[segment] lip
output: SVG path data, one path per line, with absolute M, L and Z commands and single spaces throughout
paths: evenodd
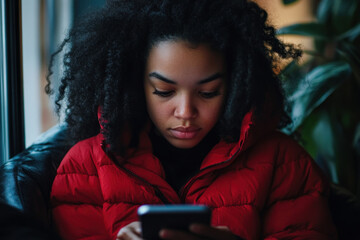
M 193 126 L 186 127 L 180 126 L 181 127 L 171 128 L 170 130 L 171 134 L 176 138 L 181 139 L 191 139 L 195 138 L 198 133 L 201 129 L 201 128 Z

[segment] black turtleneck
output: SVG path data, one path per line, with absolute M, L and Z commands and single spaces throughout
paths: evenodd
M 151 140 L 153 148 L 153 154 L 159 159 L 163 166 L 165 172 L 166 180 L 173 188 L 177 192 L 186 184 L 188 180 L 196 174 L 200 170 L 201 162 L 209 152 L 219 140 L 218 136 L 212 131 L 197 145 L 190 149 L 183 149 L 177 148 L 173 146 L 162 136 L 155 130 L 154 126 L 150 132 L 149 136 Z

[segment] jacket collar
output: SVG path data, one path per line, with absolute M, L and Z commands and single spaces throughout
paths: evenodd
M 276 129 L 279 119 L 271 114 L 265 112 L 264 115 L 257 115 L 255 109 L 251 109 L 244 117 L 242 121 L 240 132 L 240 136 L 238 141 L 234 143 L 227 143 L 222 140 L 213 148 L 204 160 L 201 166 L 201 169 L 207 168 L 207 167 L 219 164 L 225 161 L 231 163 L 233 159 L 242 152 L 254 145 L 257 141 L 270 132 Z M 266 118 L 266 122 L 264 121 Z

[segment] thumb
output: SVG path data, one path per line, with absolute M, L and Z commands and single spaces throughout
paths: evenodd
M 220 230 L 229 231 L 231 230 L 226 226 L 216 226 L 214 227 Z

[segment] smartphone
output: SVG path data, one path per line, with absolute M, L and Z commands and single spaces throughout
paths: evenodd
M 203 205 L 193 205 L 181 204 L 177 205 L 143 205 L 138 208 L 138 215 L 141 223 L 142 231 L 142 237 L 147 240 L 159 240 L 159 231 L 163 228 L 180 230 L 184 231 L 188 231 L 190 225 L 194 223 L 199 223 L 203 224 L 210 225 L 211 215 L 211 210 L 207 207 Z

